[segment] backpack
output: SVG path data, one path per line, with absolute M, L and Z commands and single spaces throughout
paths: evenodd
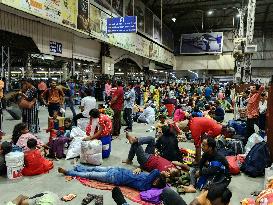
M 235 130 L 237 135 L 246 136 L 246 122 L 238 120 L 231 120 L 228 122 L 228 126 L 231 127 L 233 127 Z
M 163 191 L 163 189 L 153 188 L 152 188 L 149 190 L 140 192 L 140 196 L 141 200 L 149 202 L 155 204 L 159 204 L 161 203 L 161 199 L 160 197 Z
M 231 156 L 235 156 L 239 154 L 243 154 L 244 152 L 244 148 L 243 144 L 241 140 L 231 139 L 232 140 L 228 140 L 227 143 L 226 147 L 229 152 L 229 153 Z
M 251 177 L 254 177 L 263 176 L 265 171 L 265 168 L 269 167 L 271 164 L 269 153 L 269 150 L 267 145 L 266 142 L 259 142 L 261 143 L 257 143 L 250 151 L 246 157 L 245 161 L 242 166 L 241 169 L 244 173 Z

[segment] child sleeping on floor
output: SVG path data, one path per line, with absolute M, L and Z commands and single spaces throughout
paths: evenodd
M 48 147 L 40 140 L 35 136 L 29 132 L 27 125 L 28 124 L 22 123 L 18 123 L 14 128 L 12 136 L 12 141 L 14 145 L 22 149 L 23 152 L 25 152 L 29 150 L 29 149 L 27 146 L 27 141 L 30 139 L 35 139 L 37 142 L 37 147 L 39 148 L 43 148 L 48 149 Z
M 30 176 L 42 174 L 47 173 L 54 167 L 53 162 L 46 159 L 42 156 L 40 151 L 41 150 L 37 149 L 37 140 L 32 138 L 27 141 L 27 147 L 30 149 L 24 153 L 24 158 L 25 166 L 22 171 L 22 174 L 25 176 Z

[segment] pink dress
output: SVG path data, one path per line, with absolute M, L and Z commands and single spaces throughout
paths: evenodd
M 174 122 L 178 122 L 186 120 L 185 119 L 185 112 L 183 110 L 179 109 L 177 109 L 174 114 L 174 120 L 173 118 Z
M 30 139 L 36 139 L 37 141 L 37 145 L 40 146 L 44 145 L 44 143 L 35 136 L 30 133 L 25 133 L 27 134 L 22 134 L 18 140 L 16 144 L 18 146 L 23 149 L 23 152 L 29 151 L 29 148 L 27 146 L 27 141 Z

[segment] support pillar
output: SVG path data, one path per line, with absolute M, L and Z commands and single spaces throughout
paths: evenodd
M 66 63 L 63 63 L 62 68 L 62 80 L 65 81 L 68 79 L 68 69 L 67 65 L 68 67 L 68 62 L 64 62 Z
M 269 88 L 268 98 L 267 113 L 267 121 L 266 125 L 267 138 L 267 142 L 270 152 L 271 157 L 271 161 L 273 161 L 273 132 L 271 128 L 273 127 L 273 81 L 273 75 L 271 81 Z
M 30 60 L 30 56 L 28 56 L 26 67 L 25 72 L 25 77 L 27 78 L 31 78 L 33 75 L 33 73 Z

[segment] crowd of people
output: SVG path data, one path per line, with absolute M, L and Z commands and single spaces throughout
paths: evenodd
M 125 186 L 133 188 L 139 191 L 145 191 L 155 188 L 163 190 L 159 199 L 165 204 L 186 204 L 178 193 L 194 193 L 198 190 L 202 191 L 199 196 L 190 204 L 212 204 L 221 205 L 230 203 L 232 194 L 228 187 L 231 181 L 230 167 L 226 157 L 218 152 L 218 142 L 217 137 L 230 138 L 234 137 L 234 129 L 225 122 L 226 113 L 238 112 L 241 114 L 245 112 L 246 116 L 240 115 L 246 122 L 246 133 L 241 142 L 246 145 L 250 136 L 255 133 L 254 124 L 258 125 L 261 131 L 266 129 L 267 92 L 264 86 L 254 85 L 238 93 L 234 84 L 182 83 L 170 83 L 162 84 L 150 82 L 144 83 L 129 83 L 125 86 L 121 81 L 114 82 L 106 81 L 104 88 L 97 90 L 94 82 L 90 82 L 80 85 L 71 78 L 68 82 L 58 84 L 54 79 L 49 82 L 40 81 L 36 86 L 31 80 L 21 80 L 21 90 L 13 95 L 22 111 L 22 123 L 17 124 L 14 128 L 11 141 L 0 143 L 0 175 L 6 174 L 5 160 L 4 156 L 10 152 L 19 151 L 23 152 L 25 164 L 22 173 L 25 177 L 46 173 L 54 167 L 52 159 L 59 160 L 65 157 L 64 150 L 74 139 L 69 135 L 74 128 L 83 126 L 83 121 L 87 120 L 84 130 L 85 134 L 81 141 L 89 142 L 93 140 L 102 140 L 109 136 L 113 140 L 120 137 L 123 130 L 130 147 L 128 155 L 122 162 L 132 166 L 135 155 L 140 167 L 132 171 L 128 168 L 78 165 L 70 170 L 58 168 L 59 173 L 68 176 L 85 178 L 113 184 L 117 186 L 112 190 L 113 198 L 118 205 L 128 205 L 118 186 Z M 36 135 L 40 132 L 39 117 L 39 106 L 47 106 L 49 118 L 47 131 L 49 135 L 48 142 L 44 143 Z M 194 158 L 191 164 L 185 163 L 180 142 L 191 141 L 195 147 Z M 132 136 L 136 123 L 144 123 L 151 126 L 151 130 L 155 130 L 155 136 L 139 137 Z M 28 197 L 20 196 L 9 204 L 28 204 Z M 73 115 L 73 118 L 64 118 L 66 106 L 70 108 Z M 80 113 L 76 113 L 75 106 L 77 100 L 80 95 Z M 98 95 L 103 96 L 103 103 L 97 107 L 99 100 Z M 169 188 L 167 184 L 178 187 L 176 192 Z M 90 200 L 97 198 L 88 196 Z M 185 183 L 184 175 L 188 176 Z M 144 151 L 143 145 L 147 145 Z M 120 129 L 125 126 L 124 130 Z

